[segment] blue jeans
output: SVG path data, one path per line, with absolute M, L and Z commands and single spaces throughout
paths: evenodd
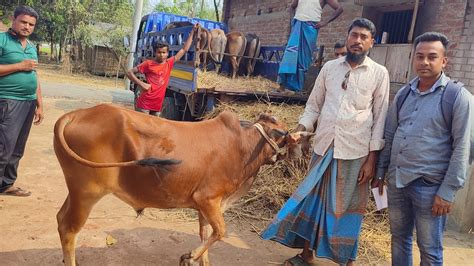
M 398 266 L 413 265 L 412 253 L 413 229 L 416 228 L 417 243 L 420 250 L 421 260 L 420 265 L 443 265 L 443 249 L 442 244 L 443 232 L 446 221 L 446 215 L 442 216 L 433 216 L 431 210 L 434 198 L 439 188 L 440 184 L 433 183 L 421 178 L 419 178 L 403 188 L 397 188 L 393 183 L 394 180 L 389 180 L 388 185 L 388 207 L 391 233 L 392 265 Z

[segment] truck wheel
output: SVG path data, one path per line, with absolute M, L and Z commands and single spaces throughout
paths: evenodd
M 182 120 L 182 116 L 181 112 L 176 104 L 175 98 L 171 96 L 172 97 L 165 97 L 162 108 L 161 114 L 160 116 L 167 119 L 172 120 L 178 121 Z

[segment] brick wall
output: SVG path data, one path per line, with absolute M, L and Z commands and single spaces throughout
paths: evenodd
M 474 94 L 474 15 L 473 11 L 474 5 L 474 0 L 469 0 L 466 7 L 466 15 L 462 25 L 463 30 L 461 36 L 453 36 L 455 42 L 451 45 L 449 53 L 449 59 L 451 63 L 451 67 L 448 69 L 450 76 L 460 80 L 467 85 L 470 92 Z
M 288 8 L 292 0 L 267 0 L 263 1 L 247 0 L 241 0 L 237 1 L 226 0 L 224 3 L 224 20 L 228 25 L 231 30 L 237 30 L 246 33 L 255 33 L 260 37 L 262 45 L 285 45 L 290 29 L 291 16 Z
M 290 25 L 292 17 L 288 9 L 292 0 L 268 0 L 258 1 L 244 0 L 236 1 L 226 0 L 224 3 L 224 20 L 229 26 L 230 30 L 238 30 L 244 32 L 253 32 L 259 36 L 263 45 L 286 45 L 291 26 Z M 353 18 L 362 16 L 362 7 L 354 5 L 352 0 L 339 0 L 344 9 L 343 14 L 338 18 L 320 31 L 318 39 L 318 46 L 324 45 L 327 52 L 332 54 L 334 43 L 338 40 L 345 38 L 348 25 Z M 331 15 L 334 10 L 327 5 L 323 10 L 323 19 Z

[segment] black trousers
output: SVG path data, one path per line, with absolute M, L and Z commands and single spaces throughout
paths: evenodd
M 13 185 L 17 178 L 17 171 L 20 159 L 21 159 L 24 153 L 26 143 L 34 117 L 36 106 L 36 100 L 30 100 L 24 101 L 8 99 L 0 99 L 0 192 L 4 191 Z

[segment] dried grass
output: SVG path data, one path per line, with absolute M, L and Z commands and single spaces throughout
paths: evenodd
M 220 91 L 260 91 L 267 92 L 278 89 L 279 87 L 278 83 L 262 77 L 261 76 L 251 77 L 244 77 L 240 76 L 233 79 L 223 75 L 218 74 L 214 71 L 207 71 L 205 72 L 198 70 L 198 77 L 197 82 L 198 88 L 213 88 Z
M 304 179 L 310 158 L 302 158 L 297 160 L 285 161 L 280 161 L 273 165 L 266 165 L 262 167 L 250 191 L 225 213 L 226 222 L 234 221 L 243 226 L 250 226 L 255 233 L 260 233 L 271 220 L 296 189 L 300 182 Z M 371 198 L 368 205 L 367 213 L 364 218 L 360 239 L 358 261 L 363 264 L 378 265 L 383 263 L 390 259 L 390 238 L 387 213 L 375 211 L 375 204 Z M 305 106 L 281 104 L 260 103 L 221 103 L 214 112 L 209 114 L 204 118 L 212 118 L 224 110 L 236 112 L 241 119 L 253 121 L 262 112 L 270 113 L 286 123 L 290 129 L 295 128 Z M 183 215 L 180 211 L 177 215 Z

